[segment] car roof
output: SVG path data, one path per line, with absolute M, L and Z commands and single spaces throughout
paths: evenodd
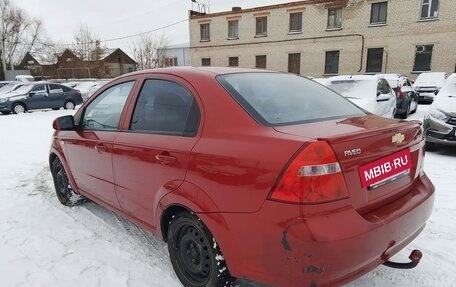
M 340 75 L 338 76 L 334 76 L 329 78 L 330 82 L 341 81 L 376 81 L 379 79 L 383 78 L 382 76 L 378 75 Z
M 157 73 L 167 74 L 171 74 L 175 75 L 182 76 L 190 74 L 211 75 L 218 75 L 238 73 L 250 73 L 254 72 L 259 73 L 270 73 L 275 71 L 260 69 L 243 68 L 233 67 L 218 67 L 214 66 L 206 67 L 179 66 L 177 67 L 171 67 L 150 69 L 138 71 L 122 75 L 116 78 L 117 79 L 136 75 L 159 74 Z

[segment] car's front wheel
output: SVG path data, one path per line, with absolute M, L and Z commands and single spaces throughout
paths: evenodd
M 57 197 L 62 204 L 68 206 L 73 206 L 78 204 L 84 199 L 80 196 L 75 194 L 69 182 L 67 174 L 63 165 L 59 159 L 56 157 L 52 163 L 52 170 L 51 170 Z
M 226 264 L 219 247 L 215 239 L 207 228 L 196 215 L 186 212 L 175 215 L 171 221 L 167 237 L 168 241 L 168 249 L 172 265 L 179 279 L 185 287 L 214 287 L 231 286 L 234 280 L 230 275 Z
M 75 108 L 75 104 L 74 102 L 69 100 L 70 101 L 66 101 L 64 105 L 64 109 L 69 110 L 74 110 Z
M 27 110 L 25 105 L 20 103 L 17 103 L 13 105 L 12 109 L 12 113 L 16 114 L 25 113 Z

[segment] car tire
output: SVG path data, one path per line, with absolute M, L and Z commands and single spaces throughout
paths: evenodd
M 402 114 L 400 116 L 401 119 L 407 119 L 410 113 L 410 108 L 411 102 L 410 102 L 405 112 Z
M 14 114 L 24 113 L 27 112 L 27 109 L 25 105 L 21 103 L 17 103 L 12 106 L 12 111 L 10 111 Z
M 413 114 L 417 112 L 418 106 L 418 100 L 416 103 L 415 109 L 409 112 L 411 113 L 409 114 Z
M 8 115 L 12 112 L 6 111 L 2 111 L 1 113 L 4 115 Z
M 52 108 L 52 110 L 60 110 L 60 108 Z
M 197 216 L 192 213 L 183 212 L 174 216 L 170 223 L 167 238 L 169 255 L 175 272 L 182 284 L 186 287 L 214 287 L 231 286 L 234 280 L 230 275 L 220 249 L 215 239 L 207 228 Z
M 64 109 L 69 110 L 74 110 L 75 108 L 75 103 L 73 101 L 69 100 L 65 102 L 64 105 Z
M 437 143 L 430 142 L 426 141 L 425 144 L 425 149 L 428 151 L 434 151 L 436 150 L 438 146 Z
M 68 206 L 73 206 L 77 205 L 83 201 L 83 197 L 75 194 L 69 182 L 64 166 L 58 158 L 55 158 L 52 164 L 51 171 L 55 188 L 56 194 L 59 200 L 63 205 Z

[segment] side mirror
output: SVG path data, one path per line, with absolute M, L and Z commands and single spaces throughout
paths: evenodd
M 377 102 L 387 101 L 391 98 L 391 94 L 379 94 L 377 97 Z
M 436 96 L 439 92 L 439 90 L 436 90 L 434 93 Z
M 381 93 L 379 92 L 381 91 L 377 91 L 377 92 L 376 96 L 379 97 Z
M 32 92 L 29 92 L 28 96 L 31 97 L 32 97 L 37 93 L 30 91 Z
M 71 115 L 66 115 L 68 116 L 63 116 L 55 119 L 53 123 L 53 128 L 57 131 L 62 131 L 66 130 L 70 131 L 71 130 L 75 130 L 74 117 Z

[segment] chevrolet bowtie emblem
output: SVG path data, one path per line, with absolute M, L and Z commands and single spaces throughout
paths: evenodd
M 403 142 L 405 138 L 404 134 L 400 133 L 397 133 L 392 136 L 392 143 L 394 143 L 399 144 Z

